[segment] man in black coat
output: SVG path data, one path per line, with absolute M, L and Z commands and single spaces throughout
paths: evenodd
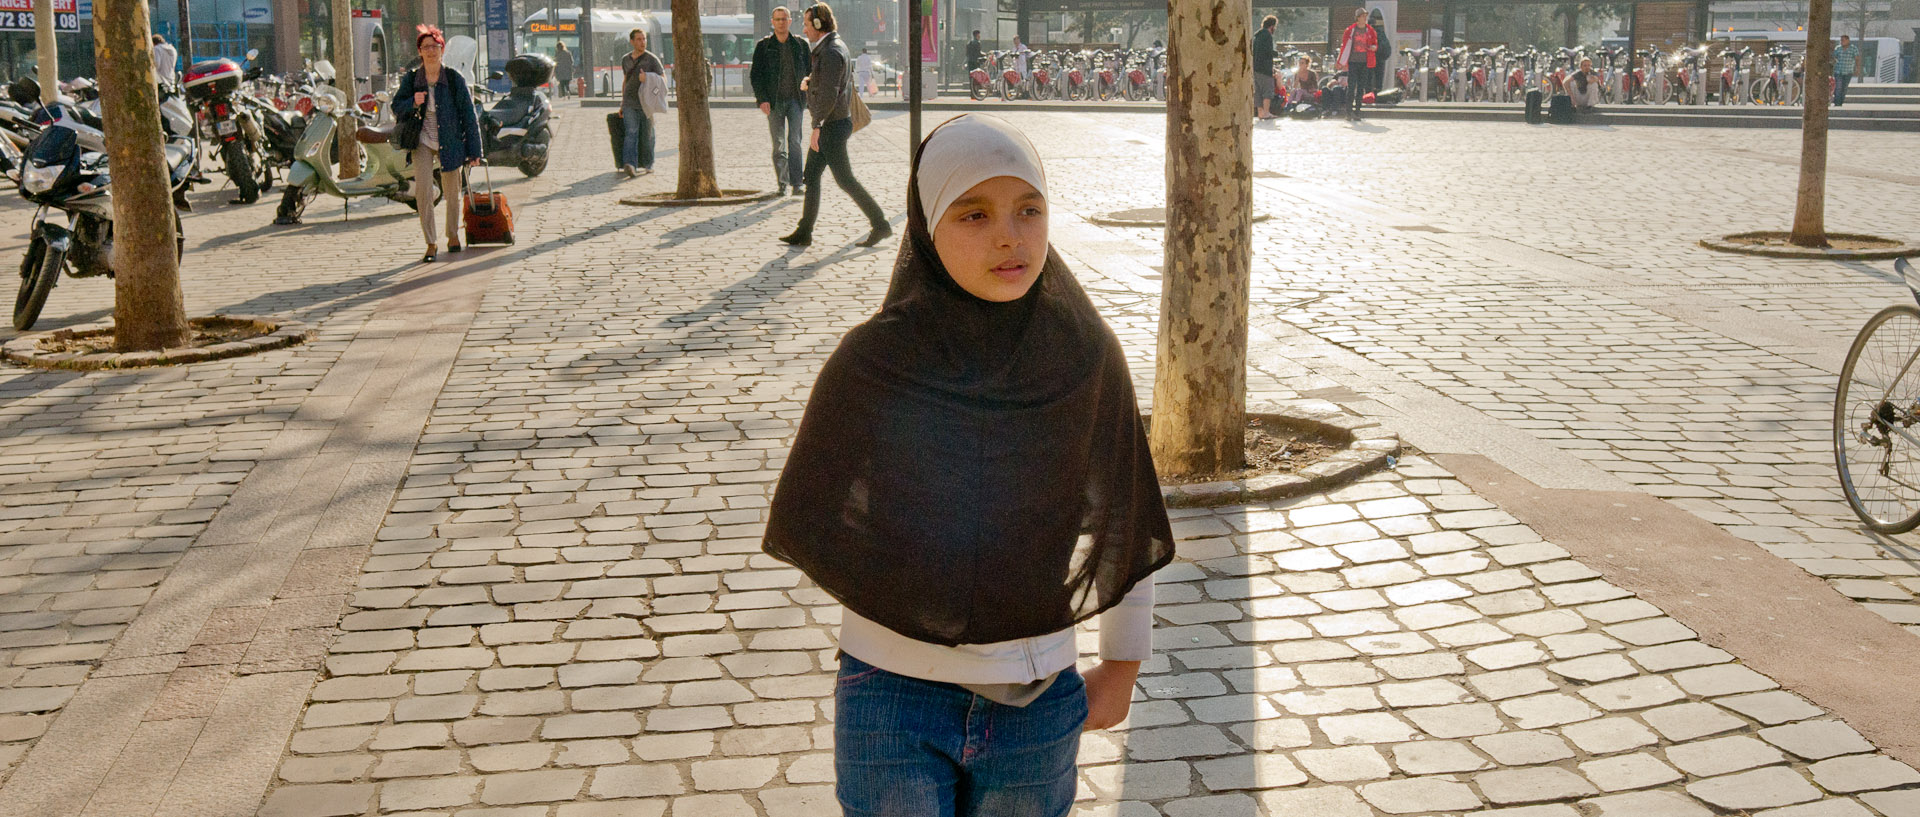
M 967 45 L 966 56 L 966 65 L 969 72 L 982 67 L 985 62 L 984 50 L 980 39 L 981 31 L 976 29 L 972 31 L 972 36 Z
M 1252 71 L 1256 117 L 1260 119 L 1272 118 L 1275 114 L 1270 108 L 1275 89 L 1274 82 L 1273 60 L 1275 55 L 1274 33 L 1278 22 L 1277 15 L 1268 15 L 1263 19 L 1261 29 L 1254 34 L 1252 44 Z
M 761 112 L 767 116 L 773 147 L 772 154 L 779 195 L 802 193 L 804 156 L 801 146 L 806 98 L 800 83 L 811 71 L 809 48 L 803 39 L 791 35 L 792 16 L 789 9 L 784 6 L 773 8 L 770 16 L 773 32 L 756 43 L 750 70 L 750 81 Z

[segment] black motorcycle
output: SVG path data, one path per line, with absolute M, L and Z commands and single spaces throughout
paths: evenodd
M 49 123 L 28 145 L 19 174 L 19 192 L 38 207 L 32 219 L 29 246 L 20 266 L 21 281 L 13 313 L 13 326 L 22 332 L 32 328 L 62 273 L 78 278 L 112 274 L 113 215 L 107 155 L 82 149 L 74 111 L 61 104 L 48 107 Z M 176 141 L 163 146 L 172 186 L 176 192 L 187 185 L 192 163 L 191 151 Z M 175 211 L 176 253 L 183 251 L 184 240 Z
M 258 200 L 262 192 L 271 187 L 271 181 L 263 167 L 261 144 L 264 139 L 251 107 L 242 105 L 237 94 L 243 75 L 242 66 L 230 59 L 221 58 L 194 63 L 186 70 L 183 86 L 194 107 L 203 112 L 216 140 L 228 176 L 237 190 L 237 196 L 231 203 L 247 204 Z
M 539 54 L 522 54 L 508 61 L 505 74 L 512 82 L 512 90 L 479 116 L 487 164 L 498 166 L 514 165 L 528 177 L 537 176 L 546 168 L 552 136 L 550 124 L 552 107 L 547 97 L 539 88 L 550 80 L 555 65 L 550 58 Z M 501 78 L 501 74 L 495 73 L 492 78 Z

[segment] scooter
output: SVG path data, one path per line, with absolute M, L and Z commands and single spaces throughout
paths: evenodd
M 191 64 L 186 70 L 183 85 L 187 94 L 212 128 L 225 171 L 237 191 L 233 204 L 251 204 L 270 186 L 261 147 L 264 136 L 251 108 L 239 104 L 243 68 L 232 59 L 219 58 Z M 249 59 L 256 57 L 258 52 L 249 53 Z
M 32 219 L 28 250 L 20 265 L 21 279 L 11 322 L 16 330 L 27 331 L 34 325 L 62 272 L 71 277 L 113 276 L 112 261 L 113 215 L 107 157 L 104 153 L 83 149 L 77 119 L 69 111 L 53 110 L 49 124 L 29 143 L 19 175 L 19 193 L 38 207 Z M 162 146 L 171 185 L 177 194 L 189 181 L 192 159 L 189 149 L 176 140 Z M 177 209 L 175 213 L 176 253 L 183 252 L 184 240 Z
M 393 127 L 370 127 L 363 125 L 345 91 L 328 85 L 314 90 L 314 113 L 295 150 L 295 160 L 289 171 L 282 200 L 276 211 L 275 224 L 298 224 L 308 204 L 322 193 L 342 199 L 343 206 L 353 198 L 380 196 L 418 209 L 412 191 L 413 171 L 405 153 L 389 145 Z M 350 133 L 362 147 L 362 171 L 358 177 L 346 181 L 335 178 L 334 137 L 340 132 Z
M 511 77 L 512 89 L 479 117 L 484 151 L 488 165 L 515 165 L 525 176 L 534 177 L 544 171 L 552 138 L 550 124 L 552 108 L 545 94 L 537 89 L 551 79 L 553 63 L 547 56 L 536 54 L 523 54 L 507 62 L 505 75 Z M 498 79 L 504 75 L 496 71 L 489 79 Z

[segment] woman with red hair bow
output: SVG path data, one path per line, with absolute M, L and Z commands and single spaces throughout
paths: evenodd
M 442 64 L 446 38 L 438 27 L 419 25 L 416 43 L 422 66 L 406 74 L 394 96 L 393 109 L 397 119 L 406 117 L 417 108 L 424 107 L 418 147 L 412 152 L 415 199 L 427 248 L 422 262 L 434 261 L 438 251 L 431 179 L 438 172 L 446 206 L 448 252 L 461 251 L 462 186 L 459 171 L 463 166 L 479 165 L 483 156 L 477 116 L 465 78 Z

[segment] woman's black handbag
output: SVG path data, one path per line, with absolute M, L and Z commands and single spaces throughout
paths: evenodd
M 416 105 L 398 119 L 390 138 L 390 144 L 395 148 L 402 151 L 411 151 L 417 148 L 423 127 L 425 106 Z M 416 86 L 420 84 L 416 74 Z M 430 87 L 427 92 L 432 93 Z

